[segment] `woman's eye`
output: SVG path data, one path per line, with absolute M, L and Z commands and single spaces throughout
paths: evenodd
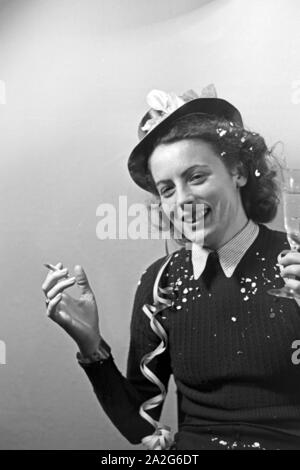
M 200 182 L 205 180 L 206 179 L 206 175 L 200 174 L 195 174 L 191 176 L 190 179 L 193 182 Z
M 171 196 L 172 194 L 173 188 L 169 187 L 165 187 L 167 188 L 162 188 L 160 191 L 160 195 L 166 198 Z

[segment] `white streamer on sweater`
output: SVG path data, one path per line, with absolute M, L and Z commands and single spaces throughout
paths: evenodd
M 142 439 L 142 443 L 150 450 L 161 450 L 170 448 L 173 442 L 170 428 L 153 419 L 146 411 L 155 408 L 165 400 L 166 394 L 165 386 L 159 379 L 147 366 L 155 357 L 161 354 L 166 350 L 168 343 L 168 338 L 164 329 L 155 317 L 158 313 L 172 305 L 172 300 L 167 296 L 172 293 L 172 289 L 168 287 L 164 289 L 158 286 L 160 282 L 163 272 L 173 255 L 169 255 L 161 267 L 156 277 L 153 288 L 153 305 L 145 304 L 142 311 L 147 315 L 150 320 L 150 324 L 151 328 L 157 335 L 162 340 L 155 350 L 143 356 L 140 366 L 142 373 L 147 379 L 158 386 L 160 393 L 154 397 L 149 399 L 142 404 L 139 411 L 140 415 L 146 420 L 155 428 L 155 432 L 151 435 L 147 436 Z M 163 294 L 167 297 L 165 298 L 159 294 Z

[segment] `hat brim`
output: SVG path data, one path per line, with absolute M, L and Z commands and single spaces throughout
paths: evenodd
M 138 186 L 147 191 L 152 191 L 146 176 L 148 172 L 147 165 L 153 143 L 162 133 L 166 132 L 168 128 L 178 119 L 191 114 L 201 114 L 205 117 L 214 117 L 226 119 L 243 128 L 243 121 L 240 113 L 235 107 L 225 100 L 218 98 L 198 98 L 186 103 L 165 118 L 156 126 L 143 137 L 133 150 L 130 155 L 128 162 L 128 169 L 132 178 Z

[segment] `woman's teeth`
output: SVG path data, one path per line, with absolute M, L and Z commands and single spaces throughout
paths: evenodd
M 194 214 L 192 220 L 194 223 L 197 220 L 199 220 L 205 217 L 208 212 L 208 208 L 205 209 L 205 210 L 198 214 Z
M 207 215 L 210 209 L 207 207 L 203 210 L 199 211 L 195 211 L 192 215 L 191 217 L 186 217 L 182 220 L 187 223 L 194 223 L 201 220 L 202 219 Z

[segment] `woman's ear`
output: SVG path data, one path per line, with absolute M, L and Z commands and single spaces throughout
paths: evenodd
M 240 188 L 246 185 L 248 179 L 247 172 L 243 164 L 241 163 L 236 166 L 234 173 L 232 173 L 235 183 L 236 187 Z
M 238 187 L 242 187 L 246 185 L 247 181 L 248 178 L 245 176 L 240 174 L 236 174 L 235 176 L 236 182 L 236 186 Z

